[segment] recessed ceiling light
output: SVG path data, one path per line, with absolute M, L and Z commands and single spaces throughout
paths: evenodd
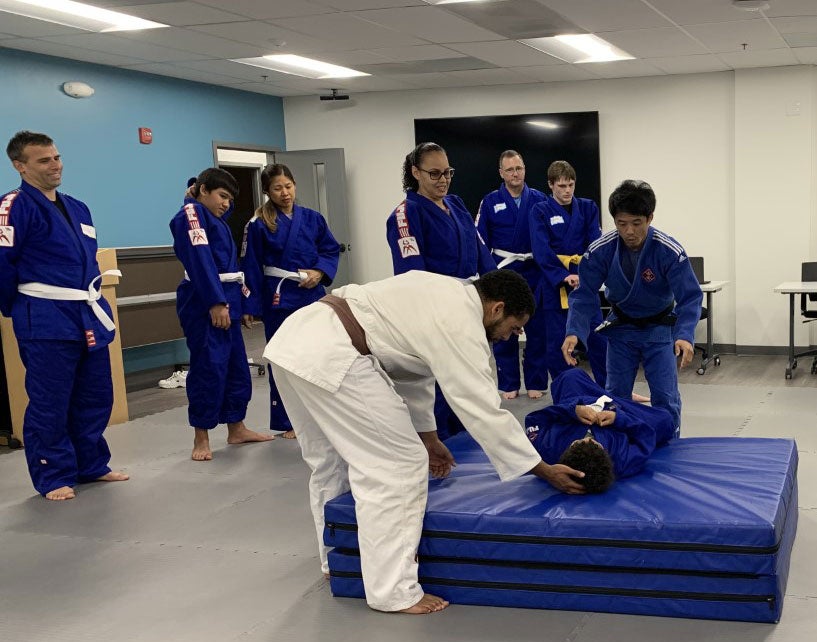
M 769 2 L 765 0 L 731 0 L 734 7 L 747 11 L 756 11 L 765 10 L 770 8 Z
M 342 78 L 364 76 L 368 76 L 369 74 L 352 69 L 296 55 L 270 55 L 262 57 L 235 59 L 231 61 L 298 76 L 315 79 Z
M 635 59 L 632 55 L 593 34 L 571 34 L 552 37 L 525 39 L 518 41 L 524 44 L 567 62 L 574 63 L 604 62 Z
M 169 27 L 166 25 L 121 13 L 69 0 L 0 0 L 0 11 L 35 19 L 95 32 L 108 32 L 138 30 Z

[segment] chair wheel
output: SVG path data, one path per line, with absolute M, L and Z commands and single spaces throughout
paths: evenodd
M 797 360 L 794 360 L 792 364 L 791 369 L 793 370 L 797 368 L 798 364 Z
M 259 366 L 258 369 L 258 374 L 259 376 L 263 376 L 264 375 L 266 371 L 264 366 Z
M 698 375 L 704 375 L 706 370 L 702 367 L 700 367 L 696 371 Z
M 714 361 L 715 366 L 720 366 L 721 364 L 721 362 L 720 357 L 716 357 L 715 356 Z
M 787 369 L 785 375 L 785 379 L 789 380 L 792 379 L 792 371 L 789 369 Z

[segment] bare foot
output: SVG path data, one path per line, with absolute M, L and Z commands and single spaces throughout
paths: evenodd
M 192 454 L 192 459 L 195 461 L 207 461 L 212 460 L 212 453 L 209 442 L 209 431 L 204 429 L 195 428 L 194 443 Z
M 511 400 L 517 398 L 518 394 L 518 390 L 514 391 L 511 391 L 507 392 L 501 391 L 501 397 L 505 400 Z
M 631 396 L 632 397 L 632 401 L 640 403 L 648 403 L 652 400 L 650 398 L 633 392 Z
M 295 433 L 294 430 L 288 430 L 280 435 L 282 438 L 287 439 L 295 439 L 297 438 Z
M 543 397 L 544 396 L 544 392 L 539 390 L 528 390 L 527 392 L 527 396 L 531 399 L 539 399 Z
M 399 612 L 411 614 L 426 614 L 443 610 L 449 605 L 449 602 L 439 597 L 426 593 L 416 604 L 400 611 Z
M 118 471 L 111 471 L 106 474 L 96 479 L 95 481 L 115 482 L 116 481 L 125 481 L 129 479 L 129 475 L 125 473 Z
M 228 433 L 227 444 L 236 444 L 254 442 L 263 442 L 272 440 L 276 437 L 272 434 L 266 433 L 262 434 L 251 430 L 246 427 L 243 421 L 239 422 L 228 424 Z
M 57 501 L 68 500 L 75 498 L 75 494 L 74 489 L 68 486 L 64 486 L 48 492 L 45 496 L 46 499 L 51 500 Z

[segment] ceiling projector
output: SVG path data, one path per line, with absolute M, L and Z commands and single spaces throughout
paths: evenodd
M 337 92 L 341 91 L 337 89 L 331 89 L 331 95 L 320 95 L 319 98 L 322 101 L 328 101 L 349 100 L 350 96 L 348 95 L 342 95 Z

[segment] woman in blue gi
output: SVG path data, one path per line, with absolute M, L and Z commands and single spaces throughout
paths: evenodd
M 242 267 L 250 293 L 244 308 L 250 315 L 262 317 L 267 343 L 286 318 L 295 311 L 325 296 L 325 287 L 331 284 L 337 272 L 341 248 L 329 229 L 325 219 L 319 212 L 296 204 L 296 182 L 287 165 L 275 164 L 266 166 L 261 175 L 262 190 L 269 198 L 257 211 L 246 227 L 242 261 Z M 282 432 L 285 438 L 296 438 L 270 370 L 269 374 L 270 394 L 270 430 Z
M 391 251 L 395 276 L 413 270 L 422 270 L 454 277 L 464 281 L 475 279 L 480 275 L 496 269 L 496 263 L 478 233 L 471 215 L 460 197 L 448 193 L 455 170 L 449 164 L 445 149 L 433 142 L 418 144 L 406 157 L 403 164 L 402 181 L 406 197 L 388 217 L 386 225 L 387 242 Z M 438 387 L 435 399 L 435 413 L 438 435 L 441 441 L 464 428 L 451 410 Z
M 478 232 L 494 256 L 499 268 L 511 269 L 524 277 L 535 294 L 539 290 L 542 273 L 534 258 L 531 248 L 531 210 L 547 198 L 543 193 L 526 185 L 525 180 L 525 166 L 521 155 L 513 150 L 506 150 L 499 156 L 499 172 L 504 182 L 498 189 L 487 194 L 481 202 L 477 219 Z M 525 346 L 523 364 L 524 379 L 528 397 L 532 399 L 540 399 L 549 385 L 546 358 L 546 337 L 544 308 L 538 303 L 536 311 L 525 326 Z M 511 335 L 510 340 L 494 343 L 494 354 L 497 366 L 498 383 L 501 394 L 506 399 L 516 398 L 521 384 L 519 362 L 519 344 L 517 335 Z M 557 342 L 560 348 L 563 337 L 563 328 Z
M 561 346 L 565 336 L 569 293 L 579 285 L 578 266 L 582 256 L 590 244 L 602 235 L 598 206 L 591 200 L 574 196 L 576 177 L 575 169 L 567 162 L 559 160 L 550 164 L 547 174 L 548 185 L 553 195 L 534 207 L 530 217 L 530 232 L 533 255 L 541 271 L 540 287 L 537 292 L 539 306 L 546 311 L 545 317 L 547 342 L 546 361 L 548 372 L 553 379 L 568 368 L 562 355 Z M 606 341 L 600 336 L 591 334 L 586 345 L 587 354 L 596 382 L 604 387 L 606 379 Z M 594 327 L 601 322 L 601 312 L 598 305 L 593 319 Z
M 617 229 L 603 235 L 590 245 L 579 265 L 579 287 L 570 294 L 566 334 L 562 349 L 564 359 L 571 365 L 577 364 L 572 354 L 580 337 L 586 343 L 590 332 L 603 332 L 608 341 L 606 390 L 614 397 L 630 398 L 638 368 L 642 363 L 654 407 L 664 408 L 671 414 L 676 431 L 680 431 L 681 402 L 677 379 L 676 358 L 681 357 L 680 366 L 684 367 L 692 361 L 695 328 L 699 320 L 703 295 L 683 247 L 673 238 L 651 226 L 656 203 L 655 193 L 645 181 L 626 180 L 610 194 L 609 209 Z M 593 321 L 598 305 L 598 291 L 603 283 L 606 287 L 605 294 L 613 308 L 604 323 L 593 330 Z
M 616 480 L 637 474 L 655 449 L 665 444 L 675 436 L 675 427 L 671 415 L 664 409 L 645 406 L 626 397 L 611 397 L 580 368 L 570 368 L 553 380 L 551 390 L 553 405 L 529 414 L 525 420 L 526 433 L 539 453 L 545 461 L 555 461 L 585 472 L 585 477 L 575 479 L 590 493 L 603 492 Z
M 226 219 L 232 209 L 232 202 L 238 191 L 237 183 L 231 174 L 219 168 L 209 168 L 200 174 L 191 188 L 183 206 L 170 222 L 175 252 L 185 269 L 185 277 L 177 288 L 177 311 L 190 354 L 190 369 L 186 381 L 189 421 L 194 430 L 193 460 L 204 461 L 213 459 L 208 433 L 220 423 L 228 423 L 228 444 L 271 440 L 273 435 L 263 435 L 247 428 L 243 422 L 252 390 L 241 326 L 244 300 L 248 292 L 238 265 L 236 247 Z M 249 316 L 243 315 L 244 324 L 249 328 Z

